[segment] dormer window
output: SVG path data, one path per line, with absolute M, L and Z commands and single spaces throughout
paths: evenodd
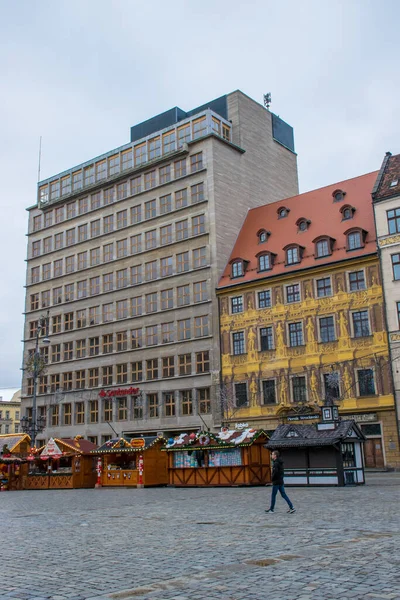
M 266 243 L 270 235 L 270 232 L 264 229 L 260 229 L 257 234 L 259 242 L 260 243 Z
M 264 252 L 256 255 L 258 259 L 258 272 L 267 271 L 271 269 L 272 269 L 274 261 L 276 254 L 269 252 Z
M 395 179 L 391 181 L 390 186 L 390 187 L 394 187 L 398 185 L 398 179 Z
M 301 261 L 302 255 L 304 248 L 298 245 L 290 245 L 283 248 L 286 253 L 286 265 L 290 265 L 300 263 Z
M 289 209 L 283 206 L 281 206 L 277 211 L 278 217 L 279 219 L 287 217 L 289 212 Z
M 367 231 L 360 228 L 348 230 L 344 233 L 347 237 L 347 251 L 350 251 L 362 248 L 365 246 L 365 242 Z
M 230 260 L 231 268 L 231 278 L 236 278 L 244 276 L 245 272 L 248 263 L 249 262 L 239 258 L 236 258 L 231 261 Z
M 347 220 L 352 219 L 355 211 L 356 210 L 355 207 L 354 207 L 350 205 L 345 205 L 340 208 L 340 212 L 342 215 L 342 220 Z
M 328 236 L 320 236 L 312 241 L 315 245 L 315 257 L 320 258 L 331 255 L 333 249 L 333 245 L 335 241 L 334 239 Z
M 311 221 L 305 218 L 299 218 L 296 222 L 297 228 L 298 226 L 298 231 L 301 232 L 307 231 L 308 228 L 311 222 Z
M 334 200 L 334 202 L 339 202 L 343 200 L 346 194 L 347 193 L 342 190 L 338 189 L 334 191 L 332 195 Z

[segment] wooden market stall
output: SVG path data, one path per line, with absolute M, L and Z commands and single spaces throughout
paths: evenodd
M 216 434 L 206 432 L 183 434 L 169 440 L 164 450 L 168 456 L 168 468 L 169 484 L 176 486 L 249 486 L 264 485 L 270 481 L 270 453 L 263 447 L 269 438 L 264 430 L 247 429 L 239 431 L 226 429 Z
M 337 407 L 325 405 L 322 409 L 322 419 L 320 423 L 306 425 L 293 423 L 281 425 L 273 433 L 267 446 L 271 451 L 278 450 L 284 462 L 285 476 L 285 485 L 325 486 L 329 485 L 336 486 L 365 484 L 362 446 L 365 438 L 354 420 L 340 420 Z
M 76 435 L 75 438 L 50 439 L 46 446 L 38 450 L 37 454 L 28 456 L 29 464 L 29 470 L 27 475 L 24 479 L 24 489 L 65 489 L 88 488 L 94 487 L 96 480 L 96 460 L 90 452 L 97 449 L 97 445 Z
M 24 469 L 26 470 L 26 458 L 30 450 L 30 436 L 21 432 L 16 434 L 10 434 L 0 435 L 0 491 L 13 490 L 22 489 L 22 484 Z
M 101 458 L 100 485 L 106 487 L 115 487 L 162 486 L 168 484 L 167 465 L 167 456 L 161 452 L 161 448 L 167 441 L 162 437 L 144 436 L 139 438 L 126 439 L 121 437 L 110 440 L 91 453 Z

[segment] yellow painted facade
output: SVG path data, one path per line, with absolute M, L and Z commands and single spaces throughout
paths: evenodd
M 252 426 L 273 430 L 279 424 L 288 420 L 307 420 L 312 422 L 324 402 L 328 386 L 335 382 L 328 395 L 333 394 L 341 416 L 355 416 L 367 438 L 365 453 L 367 467 L 400 467 L 399 442 L 396 425 L 396 418 L 378 258 L 374 255 L 321 267 L 317 267 L 240 284 L 233 281 L 229 288 L 219 289 L 222 381 L 226 396 L 224 420 L 228 422 L 245 422 Z M 355 336 L 355 323 L 361 312 L 369 318 L 367 335 Z M 363 273 L 365 289 L 350 292 L 350 273 Z M 331 294 L 318 298 L 317 281 L 329 278 Z M 298 285 L 299 301 L 288 302 L 288 286 Z M 325 342 L 321 327 L 329 321 L 331 338 L 334 330 L 333 341 Z M 262 349 L 262 333 L 268 328 L 271 349 Z M 270 307 L 260 309 L 260 295 L 269 293 Z M 302 342 L 297 345 L 291 344 L 293 327 L 299 332 L 296 341 Z
M 20 391 L 16 392 L 10 401 L 0 400 L 0 434 L 11 434 L 18 433 L 20 429 L 21 404 Z

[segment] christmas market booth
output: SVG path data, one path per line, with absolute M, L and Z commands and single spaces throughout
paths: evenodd
M 98 456 L 97 472 L 98 476 L 96 487 L 137 487 L 164 486 L 168 484 L 167 465 L 167 456 L 161 452 L 161 447 L 165 445 L 166 441 L 162 436 L 144 436 L 139 438 L 126 439 L 122 437 L 109 440 L 91 453 Z
M 293 423 L 281 425 L 275 430 L 266 446 L 271 451 L 278 450 L 284 463 L 285 475 L 285 485 L 327 486 L 336 486 L 365 484 L 363 457 L 363 445 L 365 438 L 354 420 L 340 420 L 336 406 L 322 406 L 322 422 L 306 425 Z
M 0 435 L 0 491 L 17 490 L 22 489 L 22 474 L 24 466 L 27 462 L 26 457 L 29 451 L 30 445 L 30 437 L 26 434 L 10 434 Z
M 97 449 L 97 445 L 84 439 L 80 435 L 74 438 L 50 439 L 46 445 L 35 453 L 31 453 L 27 458 L 29 462 L 29 471 L 23 482 L 24 489 L 65 489 L 88 488 L 94 487 L 96 480 L 96 460 L 90 452 Z
M 184 433 L 169 439 L 164 450 L 168 456 L 168 468 L 169 484 L 176 486 L 249 486 L 264 485 L 270 482 L 270 455 L 264 446 L 269 439 L 265 430 L 247 429 L 241 430 L 232 430 L 224 429 L 216 434 L 209 432 L 192 433 L 188 434 Z

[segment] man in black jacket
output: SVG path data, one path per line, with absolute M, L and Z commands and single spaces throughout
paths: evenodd
M 269 513 L 274 513 L 274 510 L 276 499 L 277 494 L 279 490 L 282 497 L 288 504 L 289 508 L 288 513 L 292 513 L 297 512 L 288 496 L 286 495 L 284 487 L 284 467 L 283 462 L 279 455 L 279 451 L 273 451 L 272 454 L 273 465 L 272 468 L 272 491 L 270 508 L 264 512 Z

